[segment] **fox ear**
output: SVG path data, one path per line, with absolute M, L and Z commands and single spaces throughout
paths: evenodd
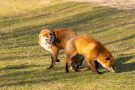
M 108 60 L 107 61 L 111 59 L 108 57 L 104 60 Z

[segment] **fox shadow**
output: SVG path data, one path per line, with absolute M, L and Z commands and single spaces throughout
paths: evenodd
M 135 58 L 134 57 L 133 55 L 128 55 L 130 56 L 124 55 L 126 56 L 120 56 L 120 57 L 116 59 L 115 68 L 116 73 L 128 72 L 133 71 L 135 70 L 135 62 L 125 63 L 127 62 L 131 59 Z M 103 72 L 100 73 L 103 74 L 109 71 L 105 70 L 104 70 L 102 65 L 98 63 L 98 70 Z M 85 64 L 85 65 L 80 68 L 83 68 L 87 66 L 87 68 L 86 70 L 89 70 L 90 69 L 88 65 L 86 65 L 86 61 Z
M 127 61 L 135 57 L 131 55 L 132 56 L 123 56 L 116 59 L 116 72 L 119 73 L 125 72 L 134 71 L 135 69 L 135 62 L 130 63 L 126 63 Z

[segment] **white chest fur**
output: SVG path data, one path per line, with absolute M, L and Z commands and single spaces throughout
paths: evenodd
M 52 53 L 51 45 L 47 43 L 46 39 L 49 39 L 45 37 L 41 37 L 41 46 L 45 49 L 51 53 Z
M 105 69 L 106 67 L 98 58 L 97 60 Z

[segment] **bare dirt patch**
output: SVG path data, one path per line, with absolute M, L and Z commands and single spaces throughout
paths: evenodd
M 135 0 L 71 0 L 69 1 L 81 2 L 81 3 L 85 2 L 89 2 L 96 3 L 103 6 L 109 6 L 115 8 L 122 9 L 131 10 L 135 10 Z

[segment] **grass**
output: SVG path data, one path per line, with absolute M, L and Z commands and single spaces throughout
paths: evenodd
M 135 90 L 135 29 L 135 14 L 134 10 L 118 10 L 114 8 L 97 6 L 97 5 L 90 3 L 65 2 L 60 2 L 60 0 L 47 4 L 41 0 L 13 0 L 15 1 L 9 0 L 1 0 L 0 5 L 2 5 L 0 9 L 0 90 L 75 90 L 116 90 L 120 89 L 127 90 Z M 92 73 L 91 70 L 87 70 L 87 68 L 80 72 L 76 73 L 71 70 L 69 74 L 66 74 L 64 70 L 64 54 L 60 54 L 58 58 L 62 61 L 56 64 L 55 68 L 51 70 L 46 69 L 50 63 L 50 58 L 49 53 L 42 48 L 37 44 L 38 36 L 41 29 L 46 28 L 51 28 L 49 29 L 57 28 L 61 27 L 70 28 L 79 34 L 86 34 L 94 37 L 103 43 L 113 54 L 116 59 L 116 65 L 118 73 L 112 73 L 103 69 L 99 69 L 104 73 L 99 76 Z

